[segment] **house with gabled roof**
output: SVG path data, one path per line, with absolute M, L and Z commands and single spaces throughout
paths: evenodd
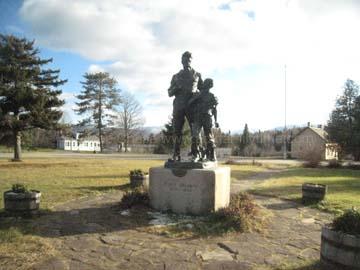
M 59 149 L 71 151 L 92 151 L 99 152 L 100 150 L 100 142 L 97 136 L 89 136 L 84 138 L 80 138 L 79 133 L 75 133 L 73 137 L 62 136 L 57 139 L 57 148 Z
M 291 144 L 291 157 L 299 159 L 305 159 L 311 153 L 315 154 L 319 154 L 323 160 L 327 160 L 338 159 L 338 144 L 329 141 L 329 137 L 323 126 L 313 127 L 308 123 L 308 126 L 303 129 L 292 139 Z

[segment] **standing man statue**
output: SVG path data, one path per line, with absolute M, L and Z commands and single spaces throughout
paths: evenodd
M 183 69 L 181 70 L 172 77 L 170 88 L 168 89 L 168 93 L 169 97 L 175 96 L 173 103 L 173 115 L 174 139 L 173 161 L 181 161 L 180 152 L 180 148 L 182 140 L 182 133 L 184 124 L 186 118 L 192 131 L 193 121 L 194 121 L 192 113 L 189 107 L 189 101 L 198 90 L 202 88 L 203 83 L 201 78 L 201 74 L 195 71 L 191 66 L 192 54 L 187 51 L 182 54 L 182 61 Z M 197 142 L 197 139 L 193 137 L 191 145 L 191 153 L 193 157 L 197 155 L 199 146 Z

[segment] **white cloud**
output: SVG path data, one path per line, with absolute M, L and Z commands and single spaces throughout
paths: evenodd
M 74 110 L 78 108 L 77 107 L 75 103 L 77 101 L 74 93 L 64 92 L 60 95 L 60 99 L 65 100 L 65 104 L 62 106 L 61 110 L 63 111 L 63 115 L 62 120 L 66 122 L 67 123 L 71 123 L 71 122 L 75 123 L 77 122 L 79 118 L 76 114 Z
M 89 66 L 88 71 L 90 73 L 104 72 L 105 70 L 104 68 L 98 65 L 93 64 Z
M 23 19 L 29 23 L 38 42 L 45 47 L 74 52 L 92 60 L 110 60 L 113 64 L 89 66 L 89 71 L 108 71 L 117 78 L 126 89 L 133 93 L 145 93 L 154 99 L 153 105 L 150 99 L 143 100 L 148 124 L 159 125 L 164 123 L 171 112 L 171 99 L 167 97 L 167 90 L 172 75 L 181 68 L 180 57 L 185 50 L 190 50 L 194 57 L 193 62 L 194 68 L 202 73 L 204 77 L 213 77 L 215 82 L 214 92 L 220 97 L 219 114 L 220 122 L 225 129 L 241 129 L 246 121 L 253 128 L 269 128 L 283 124 L 284 62 L 288 67 L 288 123 L 301 124 L 308 122 L 325 122 L 333 106 L 335 98 L 341 91 L 341 87 L 347 76 L 360 82 L 360 37 L 355 33 L 360 25 L 360 1 L 317 0 L 229 1 L 188 0 L 127 1 L 63 0 L 25 0 L 20 13 Z M 225 3 L 230 9 L 219 9 Z M 163 105 L 156 108 L 156 104 Z M 249 16 L 250 11 L 254 16 Z

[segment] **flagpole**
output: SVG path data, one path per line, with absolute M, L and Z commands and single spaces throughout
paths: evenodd
M 284 122 L 283 143 L 284 141 L 283 150 L 283 159 L 287 159 L 287 67 L 285 63 L 284 70 Z

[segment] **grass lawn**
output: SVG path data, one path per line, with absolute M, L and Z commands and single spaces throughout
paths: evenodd
M 281 172 L 274 177 L 261 184 L 257 185 L 252 192 L 259 194 L 275 196 L 282 198 L 300 201 L 302 196 L 301 189 L 301 185 L 306 182 L 308 182 L 328 185 L 328 192 L 325 201 L 317 206 L 328 211 L 335 212 L 353 207 L 360 208 L 360 170 L 342 169 L 316 168 L 291 168 L 282 172 Z
M 137 168 L 148 171 L 149 167 L 156 166 L 160 166 L 165 162 L 160 160 L 135 160 L 109 159 L 69 158 L 29 158 L 21 162 L 10 162 L 4 159 L 0 159 L 0 208 L 3 208 L 3 192 L 11 188 L 12 184 L 17 183 L 25 184 L 28 188 L 42 191 L 41 208 L 51 208 L 56 204 L 65 202 L 80 197 L 98 193 L 110 191 L 128 183 L 129 179 L 128 175 L 130 170 Z M 273 165 L 262 166 L 242 165 L 230 165 L 232 172 L 232 178 L 241 179 L 262 171 Z
M 231 170 L 231 178 L 234 179 L 240 180 L 248 178 L 256 174 L 270 169 L 271 170 L 279 170 L 291 168 L 292 168 L 298 165 L 294 165 L 285 164 L 273 163 L 254 163 L 257 165 L 252 165 L 251 161 L 248 163 L 233 164 L 229 165 L 227 164 L 222 166 L 230 166 Z
M 17 183 L 24 183 L 28 188 L 42 191 L 41 208 L 50 208 L 59 203 L 65 202 L 72 199 L 96 193 L 109 191 L 127 183 L 129 171 L 133 169 L 138 168 L 145 170 L 152 166 L 158 166 L 164 162 L 151 160 L 127 160 L 105 159 L 84 159 L 51 158 L 47 159 L 27 159 L 22 162 L 10 162 L 6 160 L 0 160 L 0 191 L 1 197 L 0 208 L 3 208 L 3 192 L 11 188 L 12 184 Z

